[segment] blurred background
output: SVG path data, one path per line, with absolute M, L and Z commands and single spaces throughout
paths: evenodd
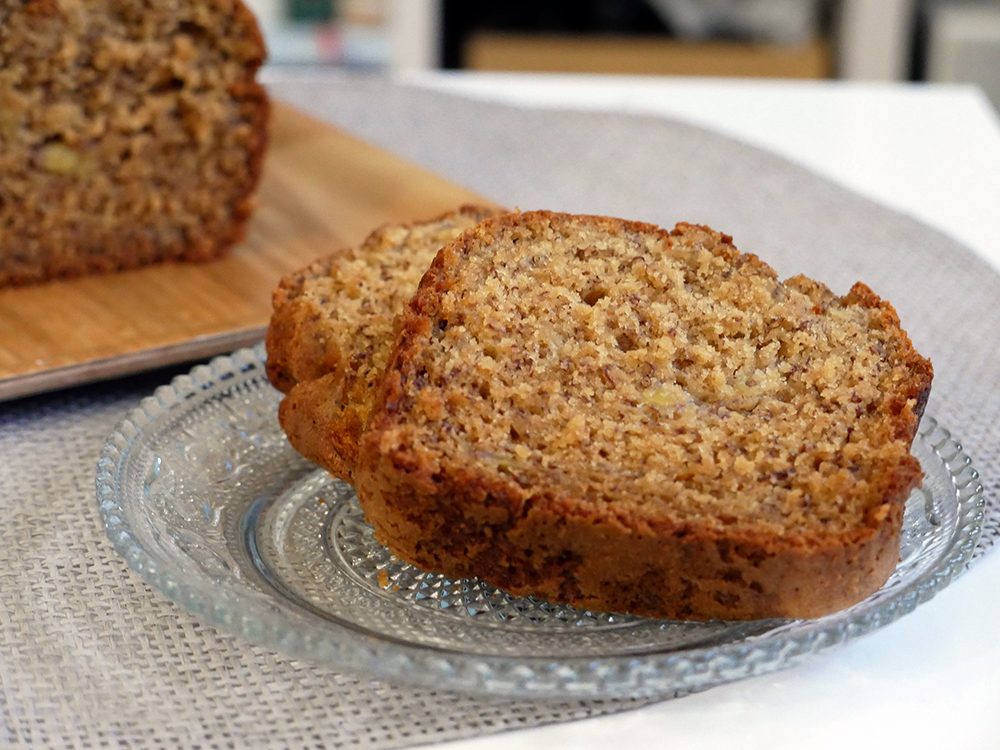
M 260 21 L 269 45 L 271 66 L 331 65 L 370 70 L 450 69 L 676 75 L 738 76 L 879 81 L 926 81 L 976 83 L 1000 108 L 1000 0 L 508 0 L 486 3 L 463 0 L 247 0 Z

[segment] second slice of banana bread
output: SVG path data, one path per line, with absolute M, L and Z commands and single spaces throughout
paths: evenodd
M 270 382 L 287 394 L 280 407 L 280 422 L 294 448 L 341 479 L 351 480 L 361 431 L 371 409 L 375 384 L 388 359 L 394 337 L 396 316 L 404 309 L 435 254 L 444 245 L 495 211 L 486 207 L 466 206 L 427 221 L 386 225 L 373 232 L 358 248 L 345 249 L 319 260 L 283 279 L 273 296 L 273 313 L 267 336 L 267 369 Z

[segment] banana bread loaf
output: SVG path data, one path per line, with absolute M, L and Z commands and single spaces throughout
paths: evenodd
M 273 296 L 273 315 L 267 334 L 267 370 L 270 381 L 287 395 L 280 406 L 280 421 L 293 446 L 306 457 L 351 482 L 358 440 L 372 405 L 375 382 L 385 367 L 394 337 L 394 321 L 414 293 L 421 277 L 440 248 L 495 211 L 484 207 L 466 206 L 427 221 L 383 226 L 371 234 L 358 248 L 339 251 L 283 279 Z
M 609 218 L 533 212 L 489 219 L 440 251 L 406 312 L 367 425 L 354 472 L 359 497 L 379 539 L 399 556 L 420 567 L 456 577 L 478 576 L 507 590 L 596 609 L 679 619 L 813 617 L 850 605 L 878 589 L 896 566 L 904 502 L 922 474 L 909 449 L 930 388 L 932 365 L 915 351 L 892 307 L 859 282 L 843 297 L 802 276 L 782 282 L 757 256 L 738 253 L 728 237 L 704 227 L 680 224 L 670 233 L 650 225 Z
M 239 0 L 169 0 L 153 3 L 130 0 L 28 0 L 0 3 L 0 287 L 77 274 L 128 268 L 163 260 L 203 260 L 217 257 L 241 237 L 260 172 L 266 140 L 267 98 L 254 76 L 266 53 L 255 19 Z

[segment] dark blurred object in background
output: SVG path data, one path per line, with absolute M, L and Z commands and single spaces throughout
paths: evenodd
M 319 64 L 370 70 L 458 69 L 519 71 L 812 78 L 875 81 L 922 81 L 972 83 L 981 87 L 995 102 L 1000 103 L 1000 0 L 555 0 L 479 3 L 466 0 L 246 0 L 261 22 L 270 50 L 270 65 Z
M 447 68 L 696 75 L 826 77 L 832 73 L 830 47 L 824 31 L 827 3 L 822 0 L 559 0 L 543 3 L 520 0 L 488 5 L 454 0 L 442 0 L 442 64 Z
M 534 2 L 530 0 L 513 0 L 497 4 L 471 3 L 464 0 L 442 0 L 442 67 L 452 69 L 465 68 L 465 48 L 471 36 L 482 31 L 517 33 L 587 34 L 664 34 L 669 30 L 661 19 L 644 0 L 552 0 L 548 2 Z

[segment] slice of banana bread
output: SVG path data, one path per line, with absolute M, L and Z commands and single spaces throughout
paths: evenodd
M 35 282 L 55 277 L 134 267 L 162 260 L 203 260 L 217 257 L 241 237 L 259 175 L 266 141 L 267 97 L 254 78 L 266 52 L 254 18 L 239 0 L 174 0 L 152 3 L 135 0 L 27 0 L 0 4 L 0 286 Z
M 921 477 L 919 463 L 908 453 L 933 377 L 930 363 L 914 350 L 892 307 L 859 282 L 842 298 L 803 276 L 780 282 L 771 268 L 753 255 L 738 253 L 728 237 L 704 227 L 680 224 L 673 231 L 611 218 L 535 212 L 491 218 L 440 251 L 406 312 L 362 442 L 354 477 L 362 505 L 380 540 L 408 562 L 455 577 L 478 576 L 515 594 L 530 594 L 595 609 L 680 619 L 813 617 L 850 605 L 881 587 L 897 563 L 904 502 Z
M 485 207 L 466 206 L 428 221 L 384 226 L 371 234 L 357 249 L 346 249 L 321 259 L 283 279 L 273 296 L 273 314 L 267 334 L 267 370 L 270 381 L 286 395 L 279 412 L 281 423 L 293 446 L 306 457 L 327 468 L 333 474 L 350 481 L 361 431 L 371 409 L 375 382 L 385 366 L 393 342 L 395 320 L 415 291 L 420 279 L 439 249 L 495 211 Z

